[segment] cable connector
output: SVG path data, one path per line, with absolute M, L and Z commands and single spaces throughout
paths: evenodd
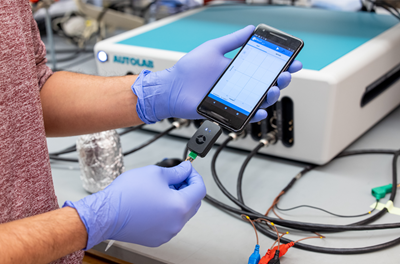
M 255 247 L 254 251 L 250 257 L 249 256 L 248 264 L 259 264 L 260 258 L 259 249 L 259 247 L 258 243 Z
M 188 149 L 192 152 L 201 157 L 205 157 L 221 134 L 222 130 L 220 126 L 210 121 L 206 120 L 198 129 L 189 141 L 187 145 Z
M 385 197 L 386 194 L 391 193 L 392 189 L 392 184 L 388 184 L 388 185 L 377 187 L 376 187 L 371 190 L 371 194 L 378 200 Z
M 180 119 L 182 118 L 178 119 L 177 121 L 172 122 L 172 125 L 176 127 L 178 129 L 183 126 L 188 126 L 190 124 L 190 120 L 186 119 Z
M 198 156 L 195 152 L 191 151 L 185 161 L 188 161 L 193 162 L 197 157 Z
M 264 144 L 264 147 L 269 147 L 267 146 L 272 145 L 276 143 L 278 138 L 277 137 L 277 131 L 275 130 L 272 131 L 266 134 L 264 138 L 259 141 L 259 142 Z
M 274 255 L 272 259 L 267 263 L 269 264 L 280 264 L 280 250 L 276 250 Z
M 286 254 L 289 249 L 289 248 L 293 247 L 295 243 L 293 241 L 287 244 L 282 244 L 279 246 L 279 250 L 278 250 L 278 246 L 276 246 L 271 250 L 272 249 L 268 249 L 267 253 L 261 259 L 259 263 L 260 264 L 265 264 L 278 263 L 280 262 L 271 262 L 275 257 L 277 253 L 278 252 L 279 252 L 279 258 L 280 258 Z
M 271 248 L 270 250 L 269 248 L 266 253 L 261 259 L 258 264 L 268 264 L 270 260 L 271 260 L 274 255 L 275 254 L 271 254 L 272 252 Z
M 246 136 L 246 132 L 244 131 L 240 133 L 236 133 L 232 132 L 227 135 L 232 138 L 233 141 L 235 141 L 241 138 L 244 138 Z
M 302 173 L 298 173 L 294 178 L 297 180 L 301 178 L 302 177 Z
M 294 242 L 293 241 L 287 244 L 281 244 L 279 248 L 279 257 L 281 257 L 285 255 L 289 249 L 290 248 L 294 246 Z M 272 251 L 276 250 L 276 252 L 278 248 L 279 247 L 275 246 Z

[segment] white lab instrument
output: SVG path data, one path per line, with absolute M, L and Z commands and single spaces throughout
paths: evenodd
M 317 164 L 325 164 L 399 105 L 400 101 L 400 25 L 393 16 L 359 12 L 345 12 L 284 6 L 271 6 L 227 5 L 201 8 L 163 19 L 97 43 L 94 50 L 98 57 L 97 64 L 100 75 L 107 76 L 137 74 L 144 69 L 158 71 L 171 67 L 189 51 L 207 40 L 227 34 L 250 24 L 264 23 L 280 29 L 304 40 L 305 44 L 304 48 L 298 57 L 304 64 L 304 69 L 294 75 L 291 85 L 282 92 L 276 116 L 280 130 L 280 140 L 277 144 L 260 150 L 261 153 Z M 258 143 L 249 136 L 244 139 L 233 142 L 230 146 L 251 151 Z M 193 125 L 187 129 L 171 132 L 190 139 L 196 129 Z M 160 131 L 170 126 L 167 120 L 148 127 Z M 226 55 L 232 57 L 233 53 Z

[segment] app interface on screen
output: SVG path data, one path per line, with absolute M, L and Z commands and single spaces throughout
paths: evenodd
M 293 52 L 270 42 L 254 34 L 241 52 L 212 90 L 208 96 L 213 100 L 217 101 L 245 115 L 249 115 L 251 111 L 285 65 L 290 58 Z

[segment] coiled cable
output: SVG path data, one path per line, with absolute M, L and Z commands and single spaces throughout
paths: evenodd
M 225 204 L 213 198 L 208 194 L 204 200 L 227 212 L 237 214 L 245 214 L 254 219 L 259 218 L 264 218 L 277 224 L 286 227 L 306 231 L 319 231 L 330 232 L 353 231 L 372 230 L 396 228 L 400 228 L 400 223 L 365 225 L 378 219 L 388 211 L 383 210 L 368 219 L 348 225 L 331 225 L 325 224 L 305 223 L 296 221 L 284 220 L 268 217 L 257 212 L 234 197 L 221 183 L 216 172 L 215 166 L 217 158 L 220 153 L 233 138 L 228 137 L 217 150 L 214 155 L 212 160 L 211 169 L 215 182 L 222 192 L 233 202 L 241 208 L 241 210 Z M 295 247 L 310 251 L 332 254 L 358 254 L 376 251 L 394 246 L 400 244 L 400 238 L 395 239 L 381 244 L 371 246 L 355 248 L 330 248 L 314 246 L 296 242 Z M 397 162 L 400 151 L 384 150 L 385 151 L 377 150 L 379 151 L 370 150 L 364 151 L 350 151 L 342 153 L 337 157 L 342 157 L 361 154 L 390 154 L 394 155 L 392 165 L 392 178 L 393 186 L 397 187 Z M 257 229 L 262 233 L 275 240 L 277 239 L 277 235 L 259 223 L 256 223 Z M 312 170 L 315 167 L 311 165 L 304 169 L 305 172 Z M 290 189 L 294 182 L 293 179 L 285 189 Z M 292 241 L 286 238 L 282 238 L 282 242 L 289 243 Z M 396 193 L 392 193 L 390 199 L 394 200 Z M 249 156 L 255 156 L 252 151 Z M 246 159 L 246 166 L 249 159 Z M 261 145 L 257 145 L 258 150 Z M 244 169 L 240 171 L 244 173 Z

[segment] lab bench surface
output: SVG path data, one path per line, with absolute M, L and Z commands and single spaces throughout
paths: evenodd
M 246 263 L 254 248 L 256 240 L 253 229 L 249 224 L 218 209 L 203 201 L 199 211 L 186 225 L 180 233 L 169 242 L 157 248 L 150 248 L 127 243 L 117 242 L 106 253 L 134 263 L 189 263 L 193 264 L 208 263 Z M 286 208 L 302 204 L 311 204 L 337 213 L 349 215 L 367 212 L 374 199 L 370 194 L 371 188 L 391 183 L 392 156 L 384 155 L 360 155 L 336 160 L 307 174 L 281 199 L 280 206 Z M 259 155 L 250 162 L 244 176 L 244 198 L 247 204 L 261 212 L 265 212 L 275 197 L 305 165 L 300 163 Z M 399 246 L 373 253 L 358 255 L 334 255 L 315 253 L 292 248 L 281 261 L 285 264 L 318 263 L 398 263 L 397 259 Z M 347 149 L 395 149 L 400 147 L 400 108 L 397 109 L 354 143 Z M 381 243 L 400 237 L 400 232 L 396 229 L 379 231 L 348 232 L 325 234 L 327 239 L 311 239 L 304 243 L 325 247 L 362 247 Z M 126 170 L 153 164 L 165 158 L 182 157 L 187 140 L 167 136 L 142 150 L 125 158 Z M 79 177 L 80 172 L 77 164 L 69 164 L 58 162 L 52 162 L 53 179 L 60 206 L 67 200 L 78 200 L 89 194 L 84 191 Z M 222 181 L 231 192 L 235 194 L 237 174 L 247 153 L 229 149 L 222 152 L 217 162 L 217 170 Z M 279 213 L 286 219 L 317 223 L 348 224 L 362 219 L 355 219 L 337 218 L 308 208 Z M 196 169 L 204 178 L 208 194 L 228 204 L 233 205 L 217 188 L 212 179 L 210 169 L 210 163 L 215 147 L 205 159 L 197 158 L 193 164 Z M 136 131 L 121 137 L 123 149 L 128 150 L 151 138 L 154 134 L 142 131 Z M 49 151 L 60 150 L 76 142 L 76 137 L 48 139 Z M 261 255 L 267 251 L 274 241 L 260 234 Z M 375 223 L 399 222 L 400 216 L 388 214 Z M 310 233 L 291 230 L 287 238 L 298 239 L 311 235 Z M 98 250 L 104 250 L 105 242 L 94 248 Z M 397 197 L 395 205 L 400 201 Z

